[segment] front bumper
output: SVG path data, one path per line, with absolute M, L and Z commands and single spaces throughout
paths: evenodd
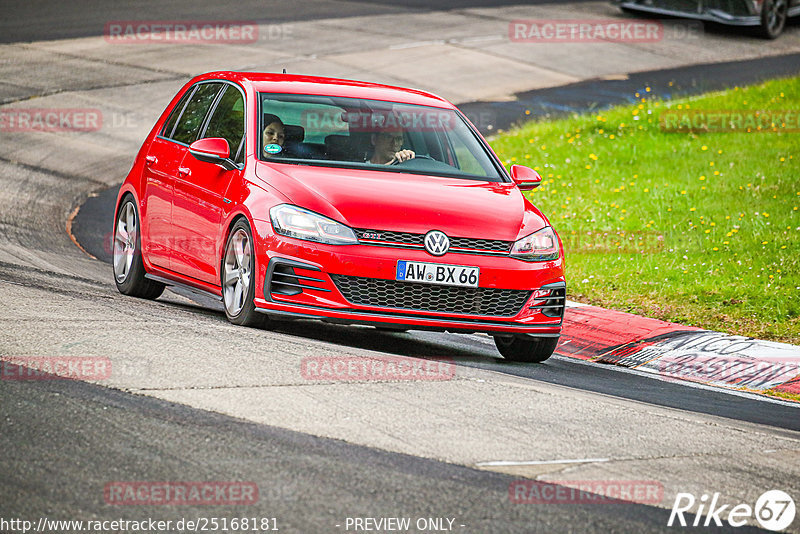
M 760 16 L 755 5 L 748 0 L 743 0 L 733 3 L 733 8 L 724 9 L 720 7 L 721 2 L 712 0 L 683 1 L 667 0 L 654 0 L 644 2 L 640 0 L 614 0 L 615 4 L 622 8 L 655 15 L 688 18 L 736 26 L 758 26 L 760 22 Z
M 278 319 L 313 319 L 342 324 L 357 324 L 464 333 L 482 332 L 492 334 L 526 334 L 538 337 L 556 337 L 560 336 L 565 300 L 565 284 L 561 258 L 551 262 L 529 263 L 505 257 L 463 254 L 449 254 L 435 259 L 423 251 L 361 245 L 343 246 L 328 246 L 277 236 L 270 234 L 263 250 L 257 251 L 258 273 L 255 302 L 257 310 Z M 476 266 L 480 268 L 479 291 L 488 289 L 495 293 L 530 293 L 521 302 L 519 309 L 501 316 L 476 313 L 454 313 L 447 311 L 438 303 L 422 304 L 415 309 L 361 304 L 349 301 L 335 281 L 336 275 L 394 283 L 397 260 L 421 261 L 437 263 Z M 404 289 L 407 284 L 422 285 L 400 282 Z M 427 286 L 438 289 L 444 286 Z

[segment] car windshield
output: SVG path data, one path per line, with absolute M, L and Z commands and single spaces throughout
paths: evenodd
M 259 154 L 264 161 L 373 169 L 504 182 L 499 164 L 458 112 L 449 109 L 373 100 L 323 96 L 272 94 L 261 93 L 260 97 Z

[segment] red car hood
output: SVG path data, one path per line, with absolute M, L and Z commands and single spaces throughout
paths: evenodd
M 325 168 L 286 164 L 269 164 L 258 162 L 255 174 L 277 189 L 293 203 L 344 223 L 354 228 L 419 233 L 425 233 L 433 229 L 440 230 L 453 237 L 467 237 L 513 241 L 549 224 L 540 212 L 525 198 L 514 184 L 477 181 L 465 179 L 354 169 Z

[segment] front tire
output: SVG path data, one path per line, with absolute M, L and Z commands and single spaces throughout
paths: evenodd
M 759 30 L 760 35 L 767 39 L 775 39 L 783 32 L 788 16 L 788 0 L 765 0 L 762 9 Z
M 260 327 L 266 323 L 266 316 L 256 311 L 254 302 L 255 284 L 255 258 L 253 244 L 252 233 L 248 224 L 243 218 L 234 224 L 227 240 L 221 266 L 222 295 L 226 316 L 232 324 L 251 327 Z
M 131 195 L 126 195 L 121 203 L 117 212 L 115 224 L 112 263 L 116 286 L 120 293 L 130 296 L 152 300 L 161 295 L 165 288 L 164 284 L 145 278 L 145 271 L 142 258 L 141 245 L 140 220 L 136 203 Z
M 558 338 L 537 338 L 525 336 L 515 336 L 511 337 L 495 336 L 494 338 L 497 349 L 505 359 L 516 362 L 537 363 L 545 362 L 553 353 L 558 343 Z

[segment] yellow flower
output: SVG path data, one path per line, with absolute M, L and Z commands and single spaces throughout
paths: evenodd
M 615 135 L 613 134 L 612 134 L 608 137 L 613 140 L 614 138 L 615 140 Z
M 706 179 L 706 175 L 705 177 L 704 175 L 700 177 L 699 180 L 704 181 Z
M 716 251 L 720 250 L 718 248 L 718 247 L 712 247 L 714 248 L 711 250 Z
M 681 195 L 685 195 L 687 193 L 686 190 L 682 190 L 680 193 Z M 692 211 L 694 210 L 693 208 Z
M 705 151 L 709 149 L 708 148 L 706 145 L 703 145 L 701 148 L 701 150 Z
M 644 191 L 645 192 L 649 192 L 649 188 L 645 188 Z M 795 210 L 797 209 L 796 207 Z
M 596 161 L 599 158 L 593 153 L 592 152 L 589 156 L 589 158 Z

